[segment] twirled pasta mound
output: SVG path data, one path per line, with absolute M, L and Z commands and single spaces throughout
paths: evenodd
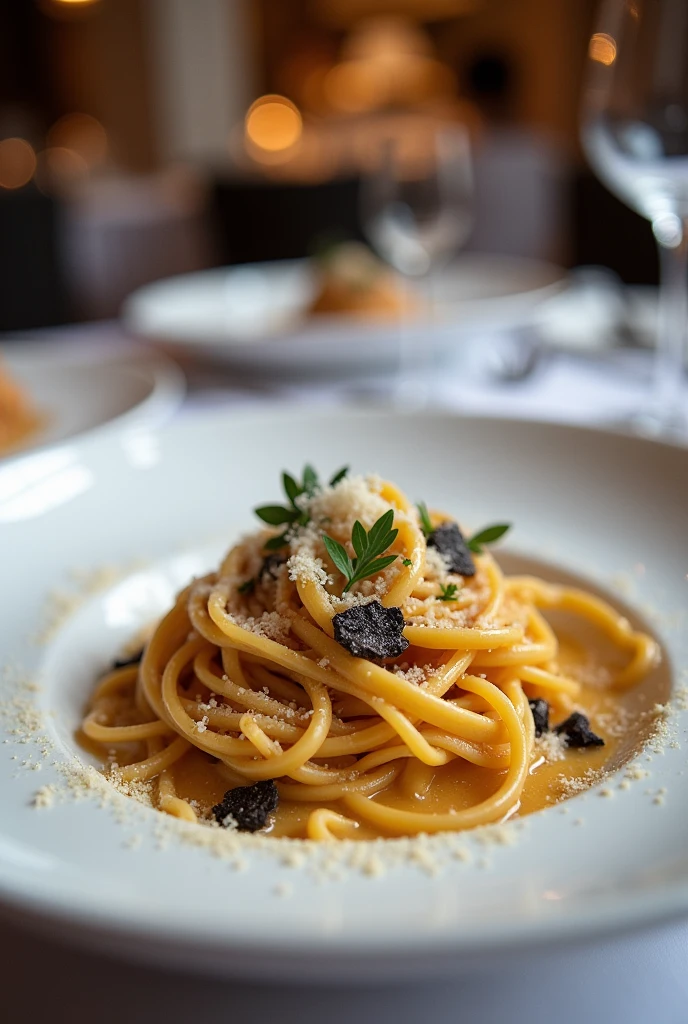
M 423 518 L 395 486 L 378 478 L 346 477 L 331 486 L 298 487 L 285 534 L 267 528 L 243 539 L 230 551 L 216 573 L 190 583 L 155 630 L 140 661 L 113 670 L 99 683 L 82 726 L 84 742 L 109 757 L 108 772 L 141 792 L 160 810 L 187 820 L 242 828 L 241 817 L 221 809 L 243 803 L 222 800 L 238 787 L 248 806 L 260 780 L 274 780 L 279 807 L 264 819 L 270 833 L 321 839 L 409 835 L 470 828 L 504 819 L 517 810 L 532 769 L 545 759 L 538 747 L 532 702 L 536 699 L 558 719 L 585 709 L 586 680 L 562 672 L 558 637 L 542 611 L 560 609 L 591 622 L 620 652 L 616 672 L 597 675 L 596 686 L 617 693 L 638 683 L 658 659 L 657 645 L 596 596 L 531 577 L 504 577 L 490 553 L 473 554 L 474 575 L 453 573 L 431 532 L 452 521 L 441 512 Z M 359 657 L 335 638 L 338 621 L 356 628 L 374 604 L 386 628 L 384 609 L 400 609 L 396 642 L 406 649 L 392 657 Z M 393 517 L 392 541 L 384 554 L 392 563 L 350 585 L 331 557 L 331 543 L 339 544 L 352 561 L 364 540 L 391 509 Z M 586 758 L 588 750 L 567 749 L 565 733 L 559 747 L 562 757 Z M 371 640 L 363 634 L 357 651 Z

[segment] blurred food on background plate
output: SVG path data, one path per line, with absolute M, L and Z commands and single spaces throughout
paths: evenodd
M 347 241 L 323 249 L 313 260 L 316 273 L 316 294 L 308 310 L 309 314 L 348 314 L 365 317 L 369 316 L 394 318 L 412 315 L 419 310 L 419 301 L 409 291 L 405 283 L 396 273 L 385 266 L 365 244 L 355 241 Z
M 33 406 L 29 397 L 0 363 L 0 453 L 5 453 L 35 431 L 42 421 L 40 416 Z

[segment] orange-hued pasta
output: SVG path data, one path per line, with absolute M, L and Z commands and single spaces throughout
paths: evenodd
M 361 318 L 384 319 L 396 319 L 417 315 L 419 307 L 418 299 L 411 295 L 402 278 L 388 268 L 361 242 L 345 242 L 325 253 L 315 264 L 317 270 L 316 283 L 317 291 L 308 311 L 313 315 L 324 314 L 329 315 L 346 314 Z
M 35 431 L 40 423 L 40 418 L 33 407 L 29 399 L 19 385 L 14 381 L 0 363 L 0 453 L 10 450 Z
M 631 729 L 645 706 L 637 697 L 660 656 L 657 644 L 596 595 L 529 576 L 504 576 L 487 546 L 507 528 L 490 527 L 468 541 L 448 515 L 415 508 L 396 486 L 376 478 L 346 477 L 322 487 L 309 469 L 300 483 L 285 475 L 286 503 L 257 510 L 268 525 L 233 546 L 217 571 L 190 584 L 156 628 L 140 661 L 114 669 L 98 684 L 82 724 L 81 741 L 101 756 L 120 783 L 137 783 L 160 810 L 190 821 L 320 840 L 457 831 L 502 820 L 553 801 L 558 775 L 587 776 L 622 751 L 620 721 Z M 575 622 L 584 623 L 584 636 L 576 638 Z

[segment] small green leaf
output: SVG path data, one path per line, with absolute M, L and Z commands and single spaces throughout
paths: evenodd
M 399 555 L 391 554 L 393 555 L 384 556 L 376 559 L 367 565 L 367 575 L 370 576 L 376 574 L 381 571 L 397 559 Z
M 288 536 L 287 531 L 281 534 L 270 538 L 263 546 L 265 550 L 272 551 L 280 549 L 288 544 Z
M 354 583 L 366 578 L 376 575 L 397 559 L 398 555 L 391 555 L 379 558 L 364 564 L 359 571 L 355 572 L 353 576 L 345 588 L 345 592 Z
M 401 563 L 406 567 L 411 567 L 413 563 L 412 564 L 412 560 L 408 558 L 404 558 Z
M 355 552 L 359 559 L 363 557 L 367 546 L 367 535 L 365 529 L 358 519 L 354 524 L 352 531 L 352 544 Z
M 239 585 L 237 589 L 240 594 L 248 594 L 252 593 L 255 588 L 256 582 L 255 578 L 250 578 L 246 580 L 246 581 Z
M 394 554 L 381 557 L 398 536 L 398 529 L 391 529 L 394 517 L 394 510 L 389 508 L 374 524 L 368 533 L 360 522 L 356 521 L 352 529 L 352 545 L 357 556 L 353 561 L 343 546 L 325 533 L 321 536 L 331 560 L 348 580 L 343 592 L 348 591 L 354 583 L 378 573 L 395 561 L 398 556 Z
M 313 467 L 307 464 L 304 468 L 303 477 L 303 490 L 308 497 L 313 497 L 319 488 L 319 480 L 316 472 Z
M 477 554 L 482 553 L 483 545 L 491 544 L 503 537 L 511 528 L 511 524 L 493 524 L 476 533 L 469 538 L 466 543 L 470 551 Z
M 323 533 L 322 539 L 328 553 L 332 561 L 339 571 L 350 581 L 354 572 L 351 560 L 345 548 L 337 541 Z
M 380 553 L 390 547 L 394 542 L 398 534 L 398 530 L 394 529 L 389 531 L 385 534 L 376 539 L 376 542 L 374 546 L 368 553 L 368 557 L 374 557 L 376 553 Z
M 343 467 L 335 473 L 332 477 L 329 482 L 329 486 L 332 487 L 336 486 L 342 480 L 347 476 L 350 467 L 348 465 Z
M 440 595 L 438 596 L 438 600 L 449 602 L 455 600 L 458 592 L 458 585 L 454 583 L 444 585 L 440 584 Z
M 295 511 L 282 506 L 274 505 L 260 506 L 254 510 L 257 516 L 269 525 L 279 525 L 287 523 L 292 523 L 297 517 L 298 513 Z
M 419 502 L 416 507 L 417 507 L 420 519 L 420 523 L 423 534 L 427 537 L 433 532 L 434 528 L 428 511 L 427 506 L 424 502 Z
M 291 504 L 296 507 L 295 502 L 296 498 L 302 493 L 302 489 L 294 478 L 289 474 L 283 471 L 282 478 L 283 488 Z
M 367 541 L 369 552 L 373 555 L 377 554 L 385 550 L 398 534 L 398 530 L 391 530 L 394 518 L 394 510 L 390 509 L 378 519 L 368 533 Z M 388 537 L 392 537 L 387 543 L 383 543 Z

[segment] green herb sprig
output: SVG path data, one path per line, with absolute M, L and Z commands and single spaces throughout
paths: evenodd
M 237 589 L 238 593 L 243 594 L 250 594 L 254 591 L 256 584 L 255 578 L 249 578 L 238 586 Z
M 419 502 L 416 507 L 417 507 L 420 519 L 421 530 L 426 538 L 433 532 L 434 528 L 425 502 Z
M 356 557 L 352 560 L 343 545 L 326 534 L 322 535 L 323 542 L 332 561 L 347 580 L 344 592 L 348 592 L 355 583 L 380 572 L 397 559 L 397 555 L 382 555 L 394 543 L 399 531 L 393 528 L 394 510 L 390 509 L 377 520 L 368 532 L 358 520 L 353 525 L 351 541 Z
M 484 546 L 494 543 L 505 535 L 510 529 L 512 524 L 508 523 L 504 524 L 493 524 L 472 535 L 466 542 L 470 551 L 476 554 L 482 554 Z
M 465 541 L 470 551 L 476 554 L 481 554 L 485 545 L 494 543 L 506 534 L 512 525 L 503 523 L 491 525 L 477 532 Z M 426 538 L 435 531 L 425 502 L 420 502 L 416 506 L 419 514 L 421 530 Z
M 311 465 L 304 466 L 301 482 L 286 472 L 282 472 L 282 486 L 289 503 L 288 505 L 268 505 L 257 507 L 254 511 L 259 518 L 270 526 L 287 525 L 283 533 L 269 539 L 263 547 L 267 550 L 276 550 L 288 544 L 290 528 L 295 525 L 304 527 L 310 520 L 310 513 L 299 506 L 298 499 L 304 495 L 308 498 L 312 498 L 322 488 L 317 473 Z M 334 486 L 347 476 L 350 467 L 346 466 L 338 470 L 329 481 L 329 486 Z
M 446 602 L 454 601 L 457 596 L 459 588 L 457 584 L 451 583 L 446 585 L 440 584 L 440 595 L 438 595 L 438 600 Z
M 339 483 L 346 477 L 349 471 L 350 467 L 346 465 L 339 470 L 333 475 L 329 481 L 329 486 L 332 487 L 336 486 Z

